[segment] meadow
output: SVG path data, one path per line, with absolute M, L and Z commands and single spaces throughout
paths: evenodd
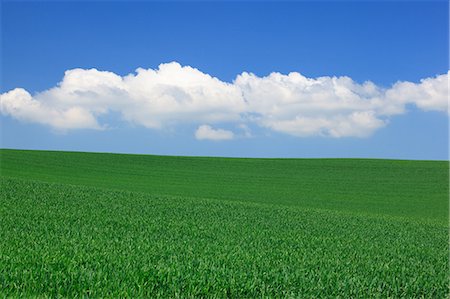
M 444 298 L 449 297 L 448 214 L 448 161 L 411 161 L 356 159 L 257 159 L 186 157 L 8 150 L 3 149 L 1 153 L 0 182 L 0 296 L 75 297 L 176 297 L 253 298 L 257 297 L 320 298 L 328 297 L 353 298 L 369 297 Z

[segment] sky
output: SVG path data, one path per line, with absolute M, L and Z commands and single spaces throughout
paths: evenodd
M 448 160 L 448 1 L 354 2 L 293 2 L 219 2 L 84 1 L 80 2 L 48 1 L 1 1 L 1 148 L 8 148 L 132 153 L 170 155 L 248 157 L 345 158 L 376 158 Z

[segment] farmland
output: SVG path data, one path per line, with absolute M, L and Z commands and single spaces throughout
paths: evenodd
M 369 297 L 409 297 L 448 298 L 449 269 L 448 244 L 448 161 L 407 161 L 352 159 L 246 159 L 133 155 L 35 151 L 1 150 L 0 261 L 0 296 L 11 296 L 172 297 Z

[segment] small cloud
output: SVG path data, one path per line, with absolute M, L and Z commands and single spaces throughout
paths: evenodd
M 202 125 L 200 126 L 199 126 L 195 133 L 195 135 L 196 139 L 201 140 L 212 140 L 216 141 L 225 140 L 230 140 L 234 138 L 234 133 L 231 131 L 226 130 L 222 129 L 215 129 L 208 125 Z

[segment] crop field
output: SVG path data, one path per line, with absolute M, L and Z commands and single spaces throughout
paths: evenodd
M 449 167 L 447 161 L 409 161 L 354 159 L 253 159 L 155 156 L 64 152 L 1 150 L 0 229 L 0 297 L 135 297 L 188 298 L 192 297 L 233 298 L 278 297 L 297 298 L 363 298 L 367 297 L 420 298 L 449 298 L 449 210 L 448 203 Z

